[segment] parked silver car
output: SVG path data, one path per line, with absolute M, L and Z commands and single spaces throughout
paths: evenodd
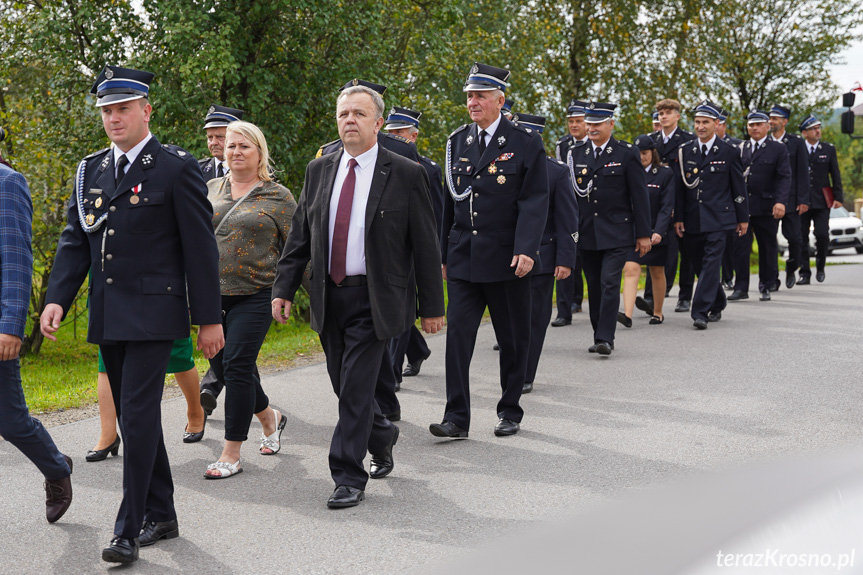
M 863 222 L 843 207 L 831 208 L 829 223 L 829 234 L 830 240 L 828 248 L 828 256 L 836 249 L 855 248 L 858 254 L 863 254 Z M 787 254 L 787 241 L 782 234 L 781 223 L 777 236 L 781 254 Z M 814 232 L 810 227 L 809 234 L 810 257 L 815 255 L 815 239 Z

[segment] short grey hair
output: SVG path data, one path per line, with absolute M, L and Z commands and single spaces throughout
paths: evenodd
M 351 95 L 359 93 L 364 93 L 370 96 L 375 106 L 376 115 L 375 120 L 383 117 L 384 109 L 384 102 L 382 96 L 377 92 L 365 86 L 359 85 L 355 86 L 352 86 L 342 91 L 337 98 L 336 104 L 338 105 L 343 99 Z

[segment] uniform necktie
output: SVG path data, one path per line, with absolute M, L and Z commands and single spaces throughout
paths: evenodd
M 480 132 L 479 139 L 479 144 L 480 154 L 483 155 L 486 148 L 486 137 L 487 133 L 484 129 Z
M 598 147 L 595 147 L 594 149 L 595 159 L 598 159 L 602 151 L 602 148 Z
M 753 154 L 757 152 L 759 148 L 759 143 L 756 142 L 753 147 Z
M 125 174 L 125 166 L 129 163 L 128 159 L 125 155 L 121 155 L 117 161 L 117 169 L 115 177 L 115 186 L 118 184 Z
M 339 284 L 346 278 L 346 256 L 349 227 L 356 179 L 355 168 L 357 164 L 356 159 L 350 158 L 348 165 L 348 171 L 342 187 L 338 204 L 332 240 L 330 275 L 334 283 Z
M 701 149 L 702 158 L 705 158 L 708 152 L 708 148 L 706 144 L 702 144 Z
M 217 166 L 217 177 L 221 178 L 225 175 L 223 170 L 222 163 L 218 161 Z

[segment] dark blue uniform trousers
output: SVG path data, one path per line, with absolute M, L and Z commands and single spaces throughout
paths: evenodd
M 735 284 L 734 289 L 745 292 L 749 291 L 750 276 L 749 269 L 750 255 L 752 250 L 753 234 L 758 243 L 759 255 L 759 290 L 771 287 L 778 276 L 778 245 L 776 236 L 778 231 L 778 221 L 771 216 L 751 216 L 749 227 L 746 234 L 735 239 L 733 250 L 735 277 Z
M 553 307 L 552 296 L 554 285 L 554 274 L 542 274 L 531 277 L 531 323 L 530 339 L 525 382 L 530 383 L 534 382 L 536 373 Z
M 800 261 L 800 276 L 809 278 L 811 273 L 809 253 L 810 249 L 809 231 L 814 222 L 814 228 L 816 244 L 816 270 L 821 272 L 825 270 L 827 249 L 829 245 L 829 207 L 820 209 L 810 209 L 801 216 L 802 254 Z
M 530 302 L 530 276 L 499 282 L 475 283 L 453 278 L 447 279 L 448 303 L 447 313 L 446 370 L 446 383 L 447 401 L 444 419 L 466 430 L 470 429 L 470 405 L 469 376 L 470 363 L 475 347 L 477 333 L 484 311 L 488 307 L 499 348 L 501 397 L 497 405 L 497 414 L 499 418 L 520 422 L 523 417 L 523 411 L 519 404 L 525 377 L 530 334 L 531 309 Z
M 582 269 L 581 258 L 577 254 L 575 266 L 570 276 L 563 280 L 556 281 L 557 289 L 556 295 L 557 299 L 557 317 L 571 321 L 572 317 L 572 305 L 576 304 L 580 307 L 582 306 L 584 289 L 582 278 Z
M 174 489 L 168 457 L 163 438 L 161 415 L 161 403 L 167 366 L 173 344 L 172 340 L 160 341 L 128 341 L 99 345 L 110 383 L 124 447 L 123 468 L 123 497 L 115 524 L 114 535 L 126 538 L 137 538 L 144 521 L 164 522 L 176 519 L 173 498 Z
M 329 462 L 332 477 L 336 485 L 345 485 L 364 490 L 369 477 L 363 464 L 367 451 L 373 454 L 383 454 L 395 431 L 392 423 L 385 419 L 375 398 L 375 388 L 385 355 L 387 340 L 378 340 L 375 334 L 367 286 L 329 288 L 324 325 L 319 337 L 326 356 L 328 373 L 338 400 L 339 419 L 334 431 L 330 447 Z
M 733 251 L 733 247 L 737 234 L 735 230 L 726 232 L 726 240 L 725 247 L 722 258 L 721 275 L 721 281 L 724 282 L 731 283 L 734 278 Z
M 39 420 L 29 414 L 21 383 L 19 359 L 0 361 L 0 436 L 13 445 L 32 461 L 47 480 L 56 480 L 69 476 L 72 472 L 52 439 Z
M 604 341 L 613 344 L 617 320 L 617 315 L 620 303 L 620 291 L 622 271 L 629 252 L 635 247 L 628 247 L 605 250 L 594 250 L 578 249 L 580 254 L 587 284 L 590 318 L 594 333 L 594 342 Z
M 400 411 L 400 403 L 396 395 L 395 385 L 397 381 L 401 383 L 401 371 L 396 372 L 395 364 L 393 358 L 394 348 L 399 345 L 399 337 L 388 339 L 382 354 L 380 368 L 374 394 L 380 409 L 383 414 L 393 414 Z
M 700 319 L 705 320 L 710 312 L 720 312 L 725 309 L 727 302 L 725 294 L 720 282 L 722 257 L 726 247 L 728 231 L 721 231 L 707 233 L 685 234 L 684 238 L 687 245 L 686 249 L 694 274 L 698 276 L 698 281 L 690 309 L 692 320 Z
M 803 257 L 803 242 L 801 234 L 801 219 L 800 215 L 796 210 L 792 210 L 785 215 L 782 219 L 782 233 L 788 243 L 788 257 L 786 261 L 786 272 L 791 273 L 796 272 L 801 266 L 801 261 Z M 779 284 L 778 269 L 777 269 L 776 283 Z M 808 262 L 808 252 L 805 256 Z
M 408 330 L 391 341 L 390 349 L 392 356 L 392 362 L 396 380 L 401 384 L 405 357 L 409 363 L 413 363 L 418 360 L 427 358 L 430 353 L 427 343 L 418 328 L 414 325 Z

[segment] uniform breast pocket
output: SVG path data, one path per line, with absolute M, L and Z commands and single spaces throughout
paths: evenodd
M 618 182 L 622 178 L 624 174 L 622 166 L 615 166 L 611 167 L 605 167 L 600 170 L 599 174 L 605 179 L 610 182 Z
M 490 193 L 499 194 L 517 193 L 521 187 L 521 178 L 517 163 L 503 162 L 491 165 L 485 170 L 483 176 L 489 183 L 487 189 Z
M 728 172 L 728 165 L 723 163 L 724 164 L 713 164 L 709 166 L 709 171 L 713 173 L 724 173 Z
M 150 233 L 155 231 L 165 225 L 165 192 L 161 191 L 148 191 L 142 190 L 141 193 L 129 195 L 128 200 L 131 204 L 129 213 L 130 223 L 130 229 L 132 233 Z M 124 201 L 121 197 L 120 201 Z

